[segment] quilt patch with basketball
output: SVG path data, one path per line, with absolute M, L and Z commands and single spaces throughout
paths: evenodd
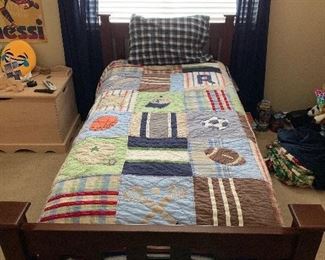
M 75 139 L 71 150 L 57 176 L 40 219 L 41 222 L 58 223 L 139 224 L 240 226 L 265 226 L 282 224 L 268 172 L 257 146 L 255 136 L 249 124 L 235 89 L 224 65 L 220 62 L 169 66 L 146 66 L 130 65 L 126 61 L 120 60 L 112 63 L 105 69 L 98 85 L 95 102 L 84 125 Z

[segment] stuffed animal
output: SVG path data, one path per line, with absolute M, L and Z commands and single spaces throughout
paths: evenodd
M 307 114 L 312 117 L 314 117 L 315 122 L 318 124 L 325 124 L 325 87 L 324 85 L 322 89 L 317 89 L 315 92 L 315 93 L 317 100 L 317 105 L 310 109 Z

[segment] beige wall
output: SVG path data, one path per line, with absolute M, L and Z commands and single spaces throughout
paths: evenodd
M 50 66 L 62 64 L 65 64 L 64 51 L 62 41 L 60 22 L 58 7 L 57 0 L 42 0 L 43 6 L 44 17 L 47 34 L 48 41 L 45 43 L 39 43 L 31 44 L 34 48 L 37 55 L 37 61 L 38 65 L 45 66 Z
M 302 109 L 315 104 L 315 97 L 313 91 L 316 87 L 320 87 L 325 80 L 325 0 L 272 0 L 271 6 L 269 32 L 265 89 L 265 96 L 272 101 L 273 107 L 276 110 L 288 111 L 293 110 Z

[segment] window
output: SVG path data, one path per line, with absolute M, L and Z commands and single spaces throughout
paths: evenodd
M 111 14 L 111 22 L 128 22 L 132 14 L 142 15 L 145 17 L 176 17 L 193 15 L 198 14 L 206 15 L 210 16 L 210 22 L 224 22 L 224 15 L 234 15 L 236 12 L 236 0 L 205 0 L 201 2 L 200 0 L 99 0 L 99 14 Z

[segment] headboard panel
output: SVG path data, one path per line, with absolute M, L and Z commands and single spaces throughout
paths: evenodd
M 109 20 L 109 15 L 100 15 L 101 25 L 100 25 L 103 60 L 105 66 L 109 64 L 112 61 L 118 59 L 126 59 L 128 55 L 128 44 L 129 34 L 128 23 L 111 23 Z M 226 18 L 225 23 L 211 23 L 210 28 L 209 53 L 212 54 L 215 59 L 221 61 L 226 65 L 230 64 L 231 49 L 234 30 L 234 15 L 227 15 Z

